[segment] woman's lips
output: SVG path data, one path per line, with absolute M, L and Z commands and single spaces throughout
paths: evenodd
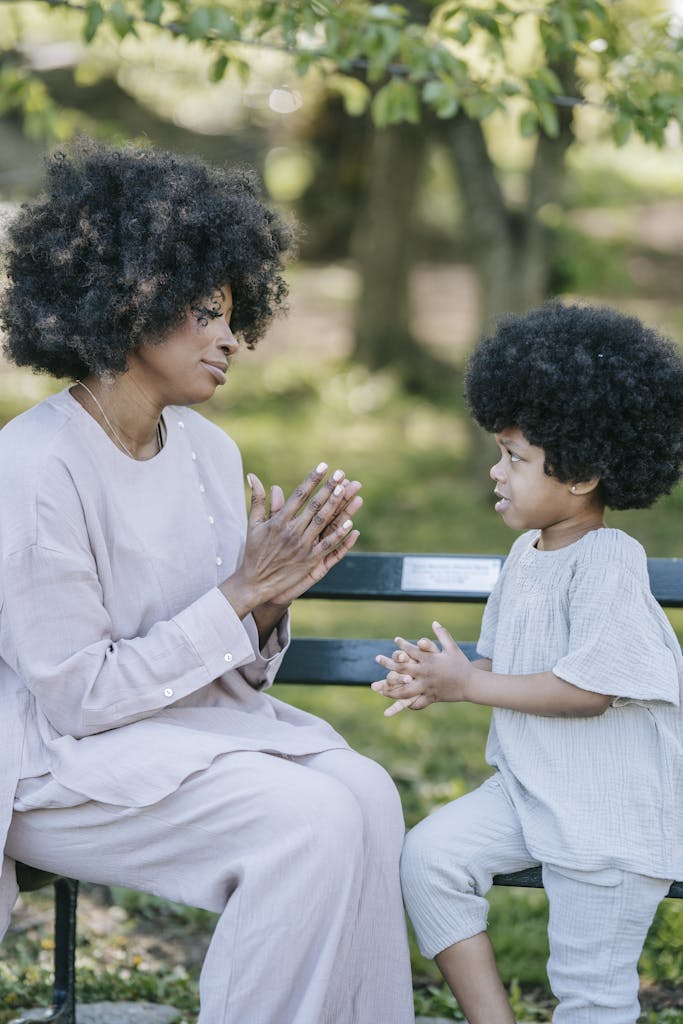
M 214 364 L 202 361 L 202 365 L 209 371 L 219 384 L 224 384 L 226 381 L 226 373 L 227 367 L 224 369 Z

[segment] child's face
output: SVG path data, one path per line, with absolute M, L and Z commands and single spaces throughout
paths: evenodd
M 500 450 L 500 458 L 490 471 L 490 476 L 496 482 L 495 493 L 499 499 L 494 507 L 510 528 L 517 530 L 537 529 L 546 530 L 553 526 L 569 522 L 578 510 L 576 497 L 571 491 L 571 484 L 561 482 L 554 477 L 547 475 L 544 469 L 545 453 L 542 448 L 530 444 L 518 428 L 508 428 L 493 436 Z

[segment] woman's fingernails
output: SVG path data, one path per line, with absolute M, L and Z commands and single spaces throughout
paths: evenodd
M 343 492 L 343 488 L 341 485 L 337 485 L 333 490 L 333 494 L 334 496 L 338 496 L 342 494 Z
M 332 478 L 333 482 L 338 482 L 344 478 L 343 470 L 339 469 L 333 473 Z
M 352 525 L 352 520 L 348 519 L 347 518 L 342 525 L 342 529 L 346 530 L 350 529 L 353 524 Z
M 315 472 L 319 474 L 320 474 L 324 473 L 327 469 L 328 468 L 326 463 L 324 462 L 320 462 L 316 468 Z
M 253 479 L 251 474 L 247 474 L 246 479 L 248 484 L 250 488 L 253 488 Z

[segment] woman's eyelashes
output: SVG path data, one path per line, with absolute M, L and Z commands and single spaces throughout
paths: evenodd
M 225 306 L 225 295 L 218 290 L 214 295 L 191 306 L 191 311 L 200 326 L 207 326 L 209 320 L 214 320 L 233 312 Z

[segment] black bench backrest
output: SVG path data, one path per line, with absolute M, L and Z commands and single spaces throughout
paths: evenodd
M 310 599 L 407 601 L 414 602 L 485 603 L 505 559 L 501 556 L 423 554 L 351 553 L 303 596 Z M 378 670 L 374 658 L 377 653 L 389 654 L 394 648 L 393 641 L 385 639 L 325 638 L 294 637 L 278 674 L 278 682 L 315 684 L 366 685 L 376 679 Z M 683 559 L 650 558 L 648 567 L 653 594 L 663 607 L 683 607 Z M 475 642 L 457 639 L 469 659 L 475 658 Z

